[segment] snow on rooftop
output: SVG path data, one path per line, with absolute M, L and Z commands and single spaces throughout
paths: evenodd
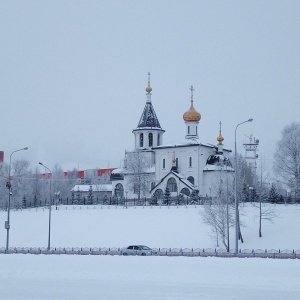
M 93 185 L 76 185 L 70 190 L 75 192 L 77 191 L 84 192 L 88 192 L 91 187 L 94 192 L 98 192 L 102 191 L 111 192 L 112 190 L 112 184 L 100 184 L 96 185 L 92 184 Z
M 199 139 L 191 138 L 189 139 L 187 139 L 175 141 L 158 146 L 152 148 L 155 148 L 153 149 L 166 148 L 178 147 L 195 146 L 201 146 L 199 145 L 206 147 L 213 148 L 217 149 L 217 145 L 212 144 L 205 141 L 200 142 Z M 225 149 L 224 147 L 223 151 L 227 151 L 231 152 L 231 150 L 229 149 Z
M 123 174 L 124 173 L 124 169 L 122 168 L 118 168 L 114 170 L 113 169 L 112 174 Z

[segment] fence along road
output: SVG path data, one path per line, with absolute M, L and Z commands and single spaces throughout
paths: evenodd
M 265 250 L 261 249 L 253 250 L 247 249 L 241 250 L 236 256 L 233 249 L 229 252 L 223 249 L 214 249 L 210 248 L 206 249 L 197 248 L 193 249 L 187 248 L 160 248 L 158 249 L 152 249 L 157 253 L 152 256 L 171 256 L 175 257 L 179 256 L 194 257 L 224 257 L 231 258 L 229 257 L 248 258 L 262 258 L 285 259 L 300 259 L 300 250 L 275 250 L 277 249 Z M 73 248 L 69 247 L 65 248 L 58 247 L 47 249 L 48 248 L 32 247 L 10 247 L 7 252 L 5 247 L 0 248 L 0 254 L 34 254 L 38 255 L 42 254 L 47 255 L 61 255 L 59 254 L 73 255 L 123 255 L 123 249 L 114 247 L 110 248 L 105 247 L 101 248 L 96 247 L 92 248 L 87 247 L 81 248 L 77 247 Z

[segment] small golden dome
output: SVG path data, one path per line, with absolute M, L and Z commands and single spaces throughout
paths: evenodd
M 217 139 L 217 142 L 218 140 L 219 144 L 223 144 L 222 143 L 224 140 L 223 136 L 220 134 L 222 133 L 220 133 Z
M 147 94 L 148 93 L 151 93 L 152 89 L 149 85 L 148 85 L 146 89 Z
M 201 114 L 196 111 L 193 105 L 193 100 L 191 100 L 191 105 L 189 110 L 183 114 L 183 117 L 184 121 L 189 122 L 199 122 L 201 118 Z

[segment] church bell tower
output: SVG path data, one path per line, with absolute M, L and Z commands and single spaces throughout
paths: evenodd
M 150 85 L 150 71 L 148 74 L 148 85 L 146 88 L 146 104 L 139 122 L 137 128 L 132 131 L 135 136 L 135 149 L 151 149 L 152 147 L 156 147 L 161 145 L 163 141 L 163 135 L 165 131 L 162 129 L 159 122 L 153 107 L 151 100 L 151 95 L 152 89 Z

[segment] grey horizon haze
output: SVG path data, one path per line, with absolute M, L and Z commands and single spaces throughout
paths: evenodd
M 6 163 L 12 151 L 25 147 L 29 149 L 14 156 L 14 160 L 22 158 L 29 160 L 32 170 L 41 161 L 51 169 L 57 163 L 65 170 L 76 168 L 81 169 L 119 167 L 124 156 L 124 151 L 134 149 L 134 137 L 131 131 L 136 128 L 146 101 L 147 73 L 151 71 L 152 102 L 161 126 L 165 131 L 164 144 L 184 140 L 185 126 L 182 116 L 190 107 L 190 85 L 194 87 L 194 106 L 202 116 L 199 125 L 199 141 L 216 144 L 221 120 L 225 147 L 234 150 L 234 130 L 238 123 L 253 118 L 253 122 L 242 125 L 238 130 L 237 137 L 238 152 L 244 154 L 242 143 L 252 134 L 260 140 L 259 155 L 271 163 L 276 143 L 280 138 L 282 128 L 292 122 L 299 122 L 300 104 L 300 1 L 139 1 L 135 0 L 129 1 L 29 1 L 0 1 L 0 79 L 1 129 L 0 150 L 4 151 Z

